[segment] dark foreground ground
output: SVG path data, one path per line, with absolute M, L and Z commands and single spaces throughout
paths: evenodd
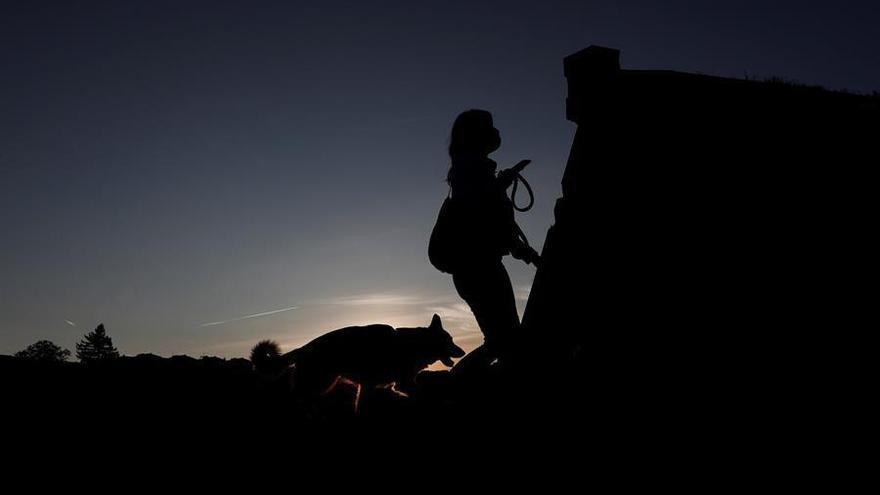
M 88 428 L 117 431 L 119 435 L 176 431 L 193 434 L 245 432 L 256 436 L 299 435 L 320 429 L 353 428 L 359 430 L 435 431 L 518 423 L 520 427 L 545 421 L 569 423 L 579 416 L 582 390 L 575 382 L 576 356 L 564 366 L 566 373 L 545 384 L 511 366 L 495 368 L 483 375 L 454 380 L 449 372 L 424 372 L 419 378 L 419 387 L 407 396 L 383 388 L 363 392 L 358 412 L 354 410 L 355 387 L 342 385 L 323 397 L 301 396 L 285 376 L 264 376 L 255 371 L 249 360 L 180 356 L 164 358 L 148 353 L 95 364 L 34 362 L 0 355 L 0 381 L 7 424 L 26 429 L 63 432 Z

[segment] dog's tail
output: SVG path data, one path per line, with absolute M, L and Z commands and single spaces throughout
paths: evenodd
M 259 342 L 252 348 L 250 356 L 251 361 L 256 370 L 261 373 L 270 374 L 279 373 L 289 366 L 293 365 L 297 354 L 296 350 L 285 354 L 281 353 L 279 344 L 271 340 L 264 340 Z

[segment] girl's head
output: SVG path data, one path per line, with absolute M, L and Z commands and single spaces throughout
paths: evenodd
M 500 132 L 494 127 L 492 116 L 487 110 L 470 109 L 460 114 L 454 122 L 451 133 L 448 152 L 453 163 L 464 157 L 481 157 L 486 156 L 499 148 L 501 143 Z

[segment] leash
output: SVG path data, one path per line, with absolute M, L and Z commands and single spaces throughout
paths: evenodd
M 530 210 L 534 203 L 534 193 L 527 180 L 522 176 L 520 172 L 516 172 L 513 179 L 512 185 L 511 196 L 510 198 L 515 210 L 521 212 L 526 212 Z M 529 200 L 527 205 L 521 208 L 517 206 L 515 199 L 518 188 L 520 181 L 526 189 L 529 197 Z
M 534 193 L 528 181 L 518 171 L 514 174 L 510 199 L 514 209 L 519 212 L 527 212 L 534 206 Z M 527 204 L 523 207 L 518 207 L 516 201 L 516 195 L 520 181 L 522 183 L 528 193 L 529 199 Z M 516 231 L 516 235 L 519 239 L 526 247 L 531 249 L 531 247 L 526 236 L 518 224 L 514 220 L 513 225 Z

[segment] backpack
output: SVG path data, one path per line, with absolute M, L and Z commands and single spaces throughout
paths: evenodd
M 457 207 L 449 194 L 442 204 L 430 237 L 428 249 L 429 262 L 438 270 L 445 273 L 453 273 L 460 264 L 464 254 L 463 252 L 464 244 L 458 237 L 459 223 L 457 219 Z

